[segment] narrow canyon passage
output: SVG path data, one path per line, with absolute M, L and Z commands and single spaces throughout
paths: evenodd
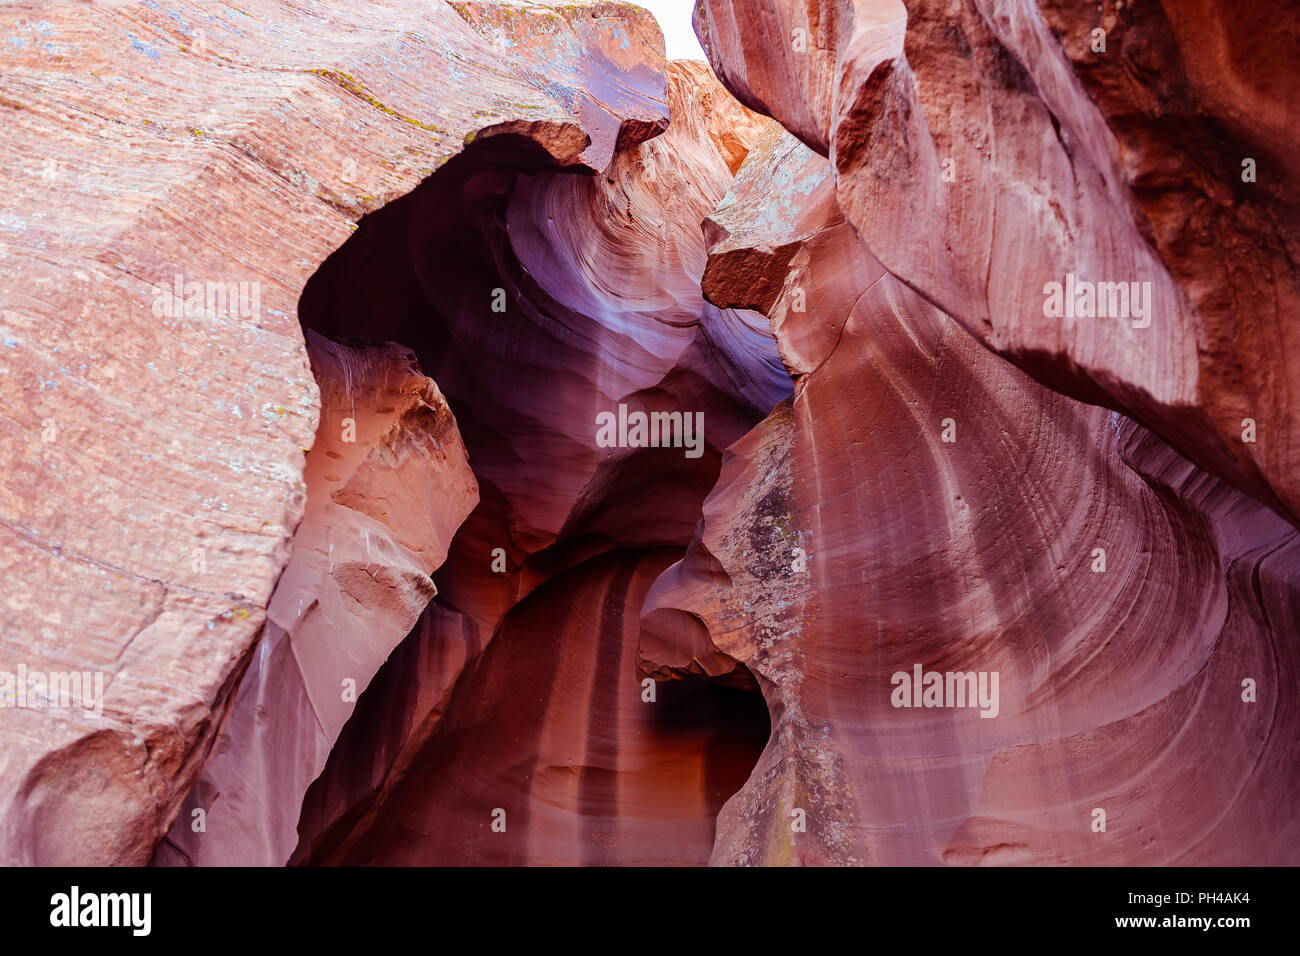
M 706 254 L 699 224 L 725 193 L 750 127 L 759 127 L 698 63 L 669 67 L 669 129 L 641 143 L 624 141 L 605 174 L 563 167 L 533 140 L 509 133 L 476 140 L 407 196 L 372 214 L 307 284 L 299 309 L 305 328 L 341 340 L 401 342 L 448 398 L 479 487 L 479 502 L 452 540 L 446 561 L 433 575 L 439 595 L 368 688 L 304 802 L 298 862 L 703 863 L 710 857 L 716 812 L 745 780 L 767 737 L 767 710 L 751 679 L 742 690 L 695 677 L 643 687 L 637 669 L 641 603 L 653 578 L 686 551 L 724 451 L 791 391 L 764 316 L 715 308 L 699 292 Z M 702 447 L 600 448 L 595 419 L 620 406 L 695 416 L 703 423 Z M 716 102 L 738 126 L 710 136 Z M 506 812 L 505 836 L 490 831 L 497 807 Z
M 1159 866 L 1293 864 L 1300 849 L 1300 362 L 1300 234 L 1295 17 L 1268 5 L 1060 0 L 695 0 L 692 27 L 708 62 L 671 60 L 655 15 L 632 4 L 420 0 L 84 4 L 2 7 L 6 210 L 0 236 L 0 862 L 18 865 L 298 866 L 356 864 Z
M 676 549 L 611 552 L 555 575 L 512 608 L 471 672 L 456 686 L 442 716 L 409 765 L 386 780 L 379 796 L 361 800 L 345 818 L 317 837 L 310 853 L 300 844 L 296 863 L 428 865 L 703 864 L 710 858 L 718 809 L 745 782 L 767 739 L 767 710 L 761 696 L 696 679 L 658 683 L 654 701 L 646 701 L 635 665 L 641 601 L 655 576 L 680 555 Z M 347 775 L 359 752 L 374 746 L 392 701 L 367 693 L 323 780 Z M 323 781 L 310 791 L 304 808 L 303 829 L 327 819 L 330 803 Z M 405 645 L 397 654 L 398 672 L 378 676 L 375 687 L 421 673 L 400 667 L 411 659 Z M 505 827 L 493 831 L 494 811 Z

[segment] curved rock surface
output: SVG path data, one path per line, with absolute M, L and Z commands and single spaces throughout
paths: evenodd
M 283 865 L 292 853 L 303 795 L 322 769 L 360 694 L 437 592 L 429 575 L 441 564 L 456 530 L 478 501 L 477 486 L 452 414 L 436 385 L 421 374 L 410 351 L 394 346 L 349 347 L 308 332 L 308 352 L 321 393 L 321 424 L 306 466 L 307 508 L 292 542 L 292 556 L 274 591 L 255 662 L 241 683 L 232 711 L 156 862 L 201 865 Z
M 885 270 L 860 242 L 836 203 L 834 177 L 823 159 L 789 136 L 771 135 L 756 148 L 709 227 L 719 241 L 705 280 L 716 302 L 767 307 L 797 390 L 729 452 L 689 554 L 656 582 L 646 601 L 641 652 L 648 670 L 724 675 L 742 665 L 758 678 L 773 717 L 772 738 L 751 779 L 722 812 L 712 862 L 722 864 L 1042 864 L 1295 863 L 1297 714 L 1289 699 L 1300 662 L 1294 643 L 1300 581 L 1300 538 L 1274 513 L 1187 463 L 1138 425 L 1051 392 L 997 357 Z M 999 675 L 980 705 L 925 706 L 921 688 L 898 703 L 896 675 L 921 673 Z
M 743 103 L 773 116 L 834 165 L 838 202 L 871 251 L 889 271 L 951 315 L 990 347 L 1054 389 L 1123 411 L 1155 429 L 1186 455 L 1295 520 L 1300 514 L 1300 424 L 1289 412 L 1300 374 L 1286 356 L 1294 351 L 1300 316 L 1300 193 L 1295 168 L 1300 129 L 1294 122 L 1300 90 L 1289 67 L 1300 53 L 1300 29 L 1261 6 L 1245 11 L 1230 2 L 1102 4 L 1064 0 L 860 0 L 828 7 L 803 0 L 698 0 L 694 24 L 714 67 Z M 1078 294 L 1079 312 L 1051 306 L 1048 283 L 1059 283 L 1062 301 L 1076 283 L 1137 283 L 1142 313 L 1116 289 Z
M 1002 0 L 698 0 L 695 21 L 712 64 L 668 61 L 653 17 L 630 3 L 441 1 L 78 4 L 0 10 L 0 182 L 8 197 L 0 231 L 0 862 L 26 864 L 948 864 L 1293 864 L 1300 860 L 1300 659 L 1295 322 L 1300 301 L 1296 25 L 1259 4 Z
M 635 612 L 654 577 L 681 551 L 608 554 L 553 576 L 511 609 L 471 673 L 458 684 L 433 734 L 399 776 L 390 774 L 382 803 L 331 832 L 303 862 L 360 865 L 662 865 L 703 864 L 709 857 L 719 807 L 744 781 L 767 737 L 761 702 L 751 694 L 677 682 L 661 685 L 649 702 L 634 666 L 639 622 Z
M 423 852 L 445 862 L 455 857 L 436 834 L 474 832 L 509 798 L 545 800 L 545 794 L 464 787 L 463 798 L 486 812 L 448 811 L 420 797 L 431 775 L 486 774 L 504 788 L 496 770 L 466 770 L 470 760 L 495 761 L 494 752 L 459 754 L 455 764 L 420 770 L 474 719 L 456 695 L 484 692 L 485 649 L 506 635 L 550 647 L 572 628 L 585 630 L 574 647 L 623 683 L 589 699 L 590 720 L 611 732 L 603 748 L 636 747 L 639 727 L 621 708 L 641 706 L 634 670 L 636 633 L 598 615 L 600 643 L 576 620 L 567 624 L 571 589 L 609 588 L 600 556 L 635 548 L 638 562 L 687 545 L 726 446 L 741 436 L 791 387 L 762 316 L 715 308 L 699 292 L 706 254 L 699 224 L 725 193 L 738 152 L 769 126 L 738 107 L 702 64 L 673 62 L 668 69 L 671 124 L 662 135 L 620 150 L 602 175 L 551 170 L 553 161 L 498 140 L 474 143 L 413 194 L 372 219 L 322 270 L 304 294 L 303 316 L 316 327 L 335 335 L 357 327 L 414 345 L 455 409 L 483 494 L 437 577 L 440 596 L 377 682 L 304 805 L 297 860 L 418 860 Z M 624 836 L 610 861 L 703 862 L 712 838 L 702 793 L 678 794 L 670 777 L 605 766 L 603 758 L 580 773 L 628 775 L 631 788 L 659 787 L 663 804 L 694 816 L 688 848 L 653 847 L 653 826 Z M 620 407 L 703 417 L 698 447 L 601 448 L 596 416 Z M 587 807 L 568 805 L 525 844 L 483 845 L 483 859 L 496 860 L 507 845 L 512 862 L 582 863 L 588 852 L 571 838 L 586 817 L 616 815 L 622 805 L 611 795 Z M 547 744 L 578 760 L 571 735 L 577 711 L 548 730 Z M 607 597 L 630 622 L 637 617 L 641 594 L 622 585 Z M 752 742 L 721 721 L 709 747 L 729 753 Z M 409 850 L 388 846 L 368 829 L 430 834 Z M 402 290 L 403 300 L 367 306 L 383 290 Z M 668 762 L 674 736 L 650 737 Z M 766 722 L 751 708 L 748 718 L 761 737 Z M 709 688 L 700 707 L 716 696 L 732 701 L 727 692 Z M 501 312 L 491 309 L 496 289 L 503 291 Z M 537 629 L 548 612 L 557 627 Z M 558 574 L 571 584 L 548 586 Z
M 12 200 L 0 224 L 4 283 L 0 308 L 0 406 L 6 464 L 0 508 L 7 590 L 0 672 L 50 675 L 74 671 L 102 680 L 102 718 L 86 717 L 86 708 L 9 707 L 0 710 L 0 821 L 7 863 L 145 863 L 192 787 L 254 650 L 304 502 L 303 462 L 320 414 L 295 305 L 304 282 L 365 214 L 407 191 L 475 137 L 503 132 L 565 162 L 607 163 L 619 136 L 632 144 L 667 121 L 662 41 L 648 13 L 626 5 L 529 7 L 520 13 L 548 38 L 531 55 L 545 58 L 545 74 L 502 69 L 502 40 L 465 7 L 400 0 L 353 9 L 271 2 L 214 7 L 183 1 L 166 6 L 45 4 L 38 19 L 13 6 L 0 13 L 5 61 L 0 99 L 6 162 L 0 181 Z M 297 762 L 337 730 L 338 716 L 286 743 L 285 759 Z M 282 824 L 254 823 L 250 859 L 263 860 Z

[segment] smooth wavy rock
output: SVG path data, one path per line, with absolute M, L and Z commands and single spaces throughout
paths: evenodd
M 1300 421 L 1294 420 L 1300 221 L 1295 74 L 1300 30 L 1279 13 L 1210 0 L 1094 4 L 1075 0 L 698 0 L 695 20 L 712 64 L 668 62 L 654 17 L 629 3 L 440 0 L 50 3 L 0 9 L 0 188 L 0 733 L 0 864 L 1297 864 L 1299 843 Z
M 863 245 L 837 203 L 835 179 L 823 159 L 789 136 L 773 136 L 757 145 L 709 227 L 717 242 L 705 282 L 716 302 L 766 306 L 796 386 L 794 396 L 729 450 L 688 555 L 654 582 L 643 609 L 642 666 L 659 674 L 727 675 L 743 666 L 758 679 L 772 716 L 772 736 L 751 778 L 720 814 L 714 864 L 1244 864 L 1296 862 L 1298 713 L 1287 691 L 1300 676 L 1300 655 L 1294 641 L 1300 582 L 1300 542 L 1294 529 L 1271 511 L 1187 462 L 1142 426 L 1050 391 L 995 355 L 891 274 Z M 897 695 L 917 670 L 975 676 L 972 692 L 998 687 L 979 702 Z
M 292 558 L 275 587 L 256 661 L 241 683 L 235 703 L 202 774 L 160 851 L 156 862 L 202 865 L 283 865 L 297 842 L 296 826 L 304 793 L 321 770 L 359 695 L 437 593 L 430 575 L 443 561 L 455 531 L 478 502 L 477 486 L 452 414 L 435 383 L 421 374 L 410 351 L 396 346 L 351 347 L 308 333 L 309 354 L 322 397 L 321 424 L 306 467 L 307 509 L 292 542 Z
M 381 811 L 371 811 L 357 826 L 336 832 L 309 861 L 354 864 L 609 865 L 702 865 L 709 856 L 718 808 L 744 781 L 767 737 L 762 704 L 755 695 L 678 682 L 659 685 L 655 701 L 648 701 L 634 665 L 639 624 L 636 611 L 655 576 L 681 552 L 614 552 L 559 573 L 513 607 L 473 670 L 456 688 L 436 734 L 390 787 Z
M 602 175 L 555 169 L 555 161 L 504 137 L 473 143 L 418 190 L 374 217 L 322 269 L 304 294 L 304 321 L 331 335 L 356 330 L 410 344 L 448 397 L 466 441 L 482 495 L 436 578 L 440 595 L 417 629 L 381 673 L 304 805 L 298 860 L 351 859 L 340 847 L 363 846 L 383 857 L 363 830 L 389 825 L 412 785 L 403 780 L 458 732 L 463 710 L 449 709 L 462 679 L 480 681 L 485 651 L 506 633 L 517 634 L 523 602 L 558 575 L 617 549 L 646 554 L 687 546 L 727 445 L 741 437 L 790 391 L 765 318 L 708 304 L 699 291 L 707 257 L 700 223 L 726 192 L 737 151 L 770 124 L 743 112 L 702 64 L 672 62 L 668 67 L 670 125 L 662 135 L 618 151 Z M 620 407 L 701 417 L 697 447 L 601 447 L 596 416 Z M 617 661 L 634 661 L 618 629 L 605 636 Z M 566 838 L 558 830 L 552 846 L 527 860 L 558 862 Z M 567 806 L 563 834 L 596 810 Z M 542 644 L 569 639 L 555 624 L 530 638 Z M 444 862 L 450 852 L 433 841 L 419 845 Z M 648 847 L 636 847 L 621 858 L 650 860 Z M 608 600 L 640 602 L 620 586 Z M 557 623 L 568 605 L 550 596 Z M 581 862 L 582 846 L 572 844 L 567 861 Z M 532 611 L 523 619 L 535 626 L 547 615 Z M 603 690 L 591 705 L 614 706 Z M 511 670 L 510 681 L 529 681 L 523 670 Z M 479 802 L 491 791 L 465 788 Z M 619 612 L 635 620 L 639 602 Z M 436 807 L 423 829 L 433 833 Z
M 697 0 L 695 27 L 718 75 L 745 105 L 775 117 L 834 166 L 840 207 L 881 264 L 1000 354 L 1055 390 L 1123 411 L 1156 430 L 1188 457 L 1292 518 L 1300 517 L 1300 422 L 1289 410 L 1300 386 L 1300 367 L 1286 357 L 1300 347 L 1300 175 L 1299 92 L 1287 66 L 1300 56 L 1300 28 L 1268 7 L 1209 0 L 1188 4 L 1100 4 L 1075 0 L 860 0 L 829 6 L 797 0 Z M 1083 291 L 1076 283 L 1139 283 L 1140 315 L 1131 293 Z M 1077 287 L 1080 311 L 1065 310 L 1063 301 Z M 1057 310 L 1049 283 L 1060 284 Z
M 368 212 L 404 195 L 473 139 L 527 142 L 555 163 L 607 165 L 620 133 L 633 143 L 667 121 L 662 40 L 647 13 L 626 5 L 530 5 L 522 14 L 549 38 L 517 56 L 544 58 L 529 75 L 502 67 L 510 40 L 481 32 L 484 9 L 408 0 L 349 5 L 251 0 L 236 7 L 180 1 L 164 5 L 53 3 L 0 10 L 0 143 L 8 160 L 0 171 L 7 204 L 0 223 L 0 424 L 5 468 L 0 487 L 0 564 L 7 583 L 0 629 L 0 673 L 49 676 L 74 671 L 102 680 L 102 718 L 73 709 L 29 706 L 0 708 L 0 860 L 11 863 L 145 863 L 181 808 L 256 649 L 275 582 L 290 558 L 290 540 L 304 510 L 304 459 L 320 415 L 296 308 L 304 282 Z M 312 751 L 338 727 L 335 707 L 311 701 L 327 724 L 283 745 L 287 754 Z M 280 820 L 248 838 L 261 849 L 282 839 Z M 353 635 L 361 663 L 377 653 L 366 635 Z

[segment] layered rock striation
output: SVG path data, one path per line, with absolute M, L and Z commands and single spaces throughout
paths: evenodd
M 791 135 L 772 134 L 759 143 L 707 228 L 716 241 L 704 283 L 714 301 L 766 309 L 797 387 L 793 396 L 729 451 L 688 555 L 658 578 L 646 601 L 641 651 L 647 670 L 723 676 L 743 667 L 758 679 L 773 717 L 772 737 L 752 777 L 721 813 L 712 862 L 719 864 L 1219 864 L 1294 860 L 1294 714 L 1288 690 L 1298 677 L 1294 635 L 1300 567 L 1296 530 L 1276 514 L 1190 464 L 1133 421 L 1051 392 L 984 348 L 960 326 L 891 275 L 861 242 L 837 205 L 833 170 Z M 944 675 L 946 699 L 912 684 L 918 671 Z
M 969 0 L 859 0 L 826 8 L 798 0 L 699 0 L 694 22 L 717 73 L 742 102 L 777 119 L 834 167 L 836 196 L 847 218 L 882 265 L 1000 354 L 1055 390 L 1124 412 L 1151 427 L 1198 464 L 1295 519 L 1298 427 L 1289 410 L 1299 374 L 1287 359 L 1300 301 L 1295 265 L 1300 241 L 1300 200 L 1295 177 L 1297 87 L 1287 66 L 1300 52 L 1300 32 L 1267 9 L 1212 2 L 1191 5 Z
M 157 862 L 203 865 L 285 864 L 295 846 L 298 815 L 306 789 L 321 771 L 359 696 L 437 592 L 430 575 L 442 563 L 455 533 L 478 500 L 477 485 L 453 416 L 435 383 L 421 374 L 410 352 L 393 346 L 347 346 L 308 332 L 308 352 L 322 396 L 321 425 L 306 464 L 307 509 L 293 539 L 290 561 L 276 584 L 257 653 L 204 770 L 157 857 Z
M 374 217 L 325 266 L 303 294 L 304 320 L 332 335 L 359 329 L 412 344 L 454 407 L 483 495 L 436 577 L 441 594 L 379 679 L 384 687 L 362 710 L 304 805 L 298 859 L 305 862 L 705 862 L 717 807 L 742 781 L 733 778 L 721 789 L 697 763 L 683 781 L 675 749 L 703 747 L 724 767 L 750 766 L 767 729 L 759 701 L 715 688 L 669 691 L 683 700 L 644 701 L 635 664 L 639 604 L 650 579 L 688 544 L 725 447 L 745 433 L 791 388 L 763 318 L 710 305 L 699 292 L 706 252 L 699 223 L 724 195 L 738 156 L 765 125 L 732 101 L 702 64 L 671 63 L 666 74 L 669 124 L 663 134 L 618 150 L 607 169 L 566 168 L 505 135 L 473 142 L 418 190 Z M 659 447 L 601 439 L 602 415 L 618 421 L 639 414 L 678 416 L 682 427 Z M 557 652 L 603 675 L 592 688 L 531 677 L 521 662 L 541 653 L 537 674 L 552 674 Z M 569 780 L 606 779 L 575 804 L 547 773 L 519 760 L 542 751 Z M 688 833 L 660 845 L 653 825 L 618 824 L 623 814 L 645 815 L 656 800 Z M 484 725 L 483 695 L 526 699 L 533 709 Z M 694 744 L 679 736 L 687 714 L 713 712 L 713 728 Z M 536 822 L 517 837 L 493 834 L 491 810 Z M 593 828 L 613 841 L 595 858 L 574 835 Z M 454 786 L 452 804 L 426 797 L 435 777 Z M 616 558 L 631 569 L 610 581 L 608 563 Z M 383 298 L 386 290 L 403 290 L 400 305 Z
M 1293 340 L 1297 334 L 1296 28 L 1262 7 L 1062 0 L 698 0 L 694 22 L 711 63 L 668 62 L 652 15 L 628 3 L 385 0 L 360 7 L 254 0 L 240 6 L 51 3 L 0 12 L 5 207 L 0 235 L 0 862 L 22 864 L 297 865 L 997 865 L 1296 863 L 1300 574 Z
M 456 6 L 397 1 L 352 10 L 269 2 L 236 7 L 51 4 L 36 19 L 13 7 L 4 15 L 4 187 L 11 198 L 0 239 L 4 265 L 2 407 L 6 446 L 2 520 L 7 581 L 2 670 L 13 675 L 85 673 L 104 687 L 91 708 L 23 705 L 2 711 L 0 812 L 8 861 L 27 863 L 138 863 L 147 861 L 194 785 L 249 664 L 275 641 L 262 628 L 306 503 L 305 462 L 321 412 L 296 307 L 304 282 L 369 212 L 406 193 L 475 138 L 525 143 L 554 162 L 608 164 L 617 145 L 629 146 L 667 125 L 662 42 L 649 14 L 626 6 Z M 287 790 L 258 776 L 252 806 L 293 800 L 344 717 L 333 704 L 312 700 L 317 727 L 299 694 L 292 731 L 277 737 L 260 724 L 237 733 L 255 765 L 295 764 Z M 248 847 L 223 846 L 213 859 L 282 863 L 285 822 L 268 819 L 247 824 Z M 347 631 L 352 613 L 334 621 L 336 649 L 321 649 L 323 666 L 353 641 L 359 687 L 393 638 Z M 412 551 L 422 574 L 446 544 L 427 520 Z M 493 17 L 533 37 L 512 68 L 505 50 L 518 48 Z M 385 629 L 405 630 L 413 592 L 395 603 Z M 447 489 L 444 517 L 455 515 L 463 481 Z

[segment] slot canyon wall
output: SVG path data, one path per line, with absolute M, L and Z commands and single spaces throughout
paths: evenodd
M 1259 4 L 1053 0 L 697 0 L 694 24 L 710 62 L 668 60 L 652 15 L 623 2 L 101 3 L 58 2 L 0 9 L 5 212 L 0 217 L 0 562 L 0 863 L 32 865 L 1232 865 L 1300 863 L 1300 490 L 1296 486 L 1300 260 L 1298 21 Z

